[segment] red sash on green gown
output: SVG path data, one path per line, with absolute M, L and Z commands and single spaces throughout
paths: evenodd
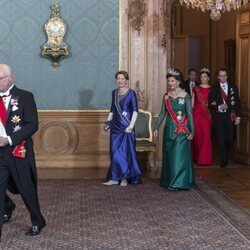
M 171 106 L 169 98 L 165 99 L 165 104 L 168 111 L 170 115 L 176 126 L 176 128 L 174 132 L 177 134 L 184 133 L 188 133 L 189 131 L 186 126 L 187 120 L 187 115 L 185 114 L 183 118 L 179 121 Z M 167 93 L 164 95 L 167 96 Z

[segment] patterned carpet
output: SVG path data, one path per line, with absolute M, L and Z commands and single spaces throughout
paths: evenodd
M 2 241 L 0 249 L 112 249 L 116 250 L 123 249 L 232 249 L 250 249 L 250 213 L 237 205 L 218 189 L 209 183 L 199 180 L 196 190 L 190 191 L 181 191 L 173 192 L 159 187 L 158 182 L 152 181 L 145 181 L 143 185 L 135 186 L 130 185 L 126 188 L 118 186 L 104 187 L 99 180 L 86 180 L 82 181 L 43 181 L 39 183 L 39 191 L 41 206 L 48 223 L 46 227 L 39 236 L 33 237 L 23 236 L 29 225 L 29 216 L 19 196 L 12 196 L 17 205 L 10 223 L 4 225 Z

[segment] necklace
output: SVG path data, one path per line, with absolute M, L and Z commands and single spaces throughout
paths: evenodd
M 118 94 L 120 95 L 124 95 L 128 90 L 128 88 L 123 88 L 125 89 L 118 89 Z
M 200 85 L 202 88 L 206 88 L 210 87 L 208 83 L 204 83 L 206 84 L 200 84 Z
M 181 88 L 177 88 L 179 89 L 175 88 L 177 89 L 170 91 L 170 92 L 173 97 L 177 97 L 178 95 L 182 90 Z M 177 90 L 178 90 L 178 91 L 177 92 Z

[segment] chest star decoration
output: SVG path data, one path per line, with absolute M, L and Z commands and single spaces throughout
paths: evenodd
M 124 112 L 123 110 L 122 115 L 126 117 L 127 116 L 127 112 L 125 110 Z
M 184 98 L 180 98 L 178 102 L 179 102 L 180 105 L 184 105 L 185 101 Z
M 11 123 L 17 124 L 21 121 L 20 117 L 16 115 L 14 115 L 11 120 L 13 122 Z
M 20 130 L 21 128 L 21 126 L 19 125 L 15 125 L 14 130 L 13 128 L 13 132 L 16 132 Z

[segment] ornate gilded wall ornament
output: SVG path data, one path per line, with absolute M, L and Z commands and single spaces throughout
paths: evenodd
M 146 2 L 145 4 L 144 0 L 130 0 L 128 1 L 128 5 L 127 14 L 129 19 L 130 25 L 131 25 L 133 30 L 137 30 L 138 31 L 138 35 L 140 35 L 141 28 L 144 24 L 144 18 L 147 13 Z
M 140 109 L 144 109 L 145 111 L 146 107 L 145 94 L 145 91 L 142 91 L 140 87 L 140 81 L 137 80 L 136 83 L 136 93 L 138 104 L 138 108 Z
M 168 45 L 167 42 L 167 38 L 168 30 L 171 28 L 169 27 L 171 22 L 170 19 L 169 10 L 168 10 L 171 5 L 169 2 L 170 1 L 163 0 L 162 3 L 161 10 L 162 12 L 164 28 L 165 32 L 162 36 L 162 43 L 161 45 L 166 49 Z
M 47 34 L 48 40 L 42 47 L 42 51 L 41 54 L 42 56 L 47 58 L 52 61 L 52 65 L 54 68 L 58 68 L 60 64 L 59 62 L 64 58 L 69 56 L 69 48 L 68 46 L 63 40 L 66 30 L 66 25 L 62 19 L 60 17 L 59 7 L 58 4 L 54 3 L 50 5 L 51 9 L 51 16 L 45 24 L 44 27 Z

